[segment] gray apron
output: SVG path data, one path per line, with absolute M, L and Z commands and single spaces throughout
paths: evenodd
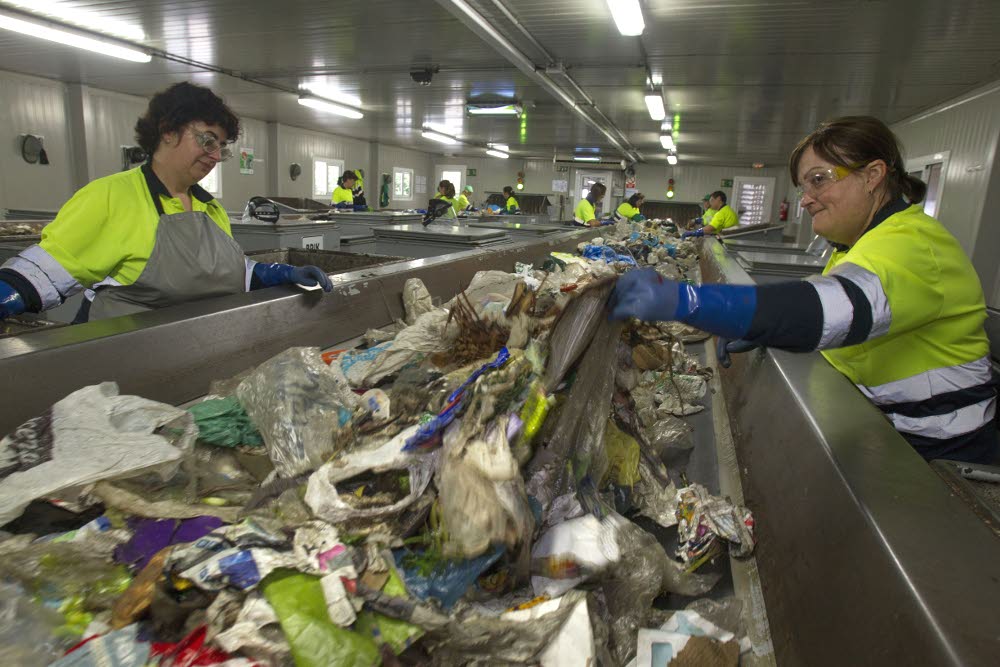
M 96 290 L 96 295 L 90 307 L 89 320 L 102 319 L 136 313 L 195 300 L 244 292 L 246 283 L 246 262 L 244 253 L 240 246 L 205 213 L 192 211 L 169 215 L 161 213 L 152 252 L 141 274 L 133 284 L 125 286 L 102 286 Z M 159 197 L 153 194 L 154 201 Z

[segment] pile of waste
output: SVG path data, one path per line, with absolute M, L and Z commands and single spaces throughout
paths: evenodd
M 416 278 L 405 284 L 405 319 L 369 333 L 349 350 L 293 347 L 236 377 L 214 383 L 207 397 L 185 409 L 121 394 L 112 382 L 80 388 L 0 441 L 0 663 L 72 665 L 554 665 L 697 664 L 735 665 L 748 646 L 731 606 L 706 599 L 731 555 L 745 557 L 755 546 L 750 512 L 686 480 L 683 464 L 693 445 L 686 417 L 702 410 L 710 372 L 684 346 L 707 336 L 676 324 L 609 321 L 605 305 L 619 273 L 645 265 L 677 280 L 697 280 L 697 249 L 668 225 L 655 222 L 619 223 L 572 254 L 553 253 L 542 266 L 516 265 L 513 272 L 481 271 L 457 297 L 439 306 Z

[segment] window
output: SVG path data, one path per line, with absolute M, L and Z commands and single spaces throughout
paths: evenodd
M 439 182 L 444 179 L 450 181 L 455 187 L 456 193 L 460 193 L 464 186 L 464 179 L 466 172 L 466 167 L 463 165 L 438 165 Z M 433 188 L 435 195 L 437 192 L 437 183 L 435 183 Z
M 220 198 L 222 194 L 221 171 L 222 163 L 216 163 L 214 168 L 200 181 L 199 185 L 216 198 Z
M 924 211 L 928 216 L 936 217 L 940 210 L 944 181 L 944 176 L 950 157 L 950 151 L 942 152 L 906 160 L 905 167 L 908 174 L 922 180 L 927 186 L 927 191 L 923 204 Z
M 413 169 L 399 168 L 393 167 L 393 200 L 413 200 Z
M 328 199 L 332 198 L 332 194 L 344 169 L 344 161 L 327 158 L 316 158 L 313 162 L 313 197 L 318 197 Z

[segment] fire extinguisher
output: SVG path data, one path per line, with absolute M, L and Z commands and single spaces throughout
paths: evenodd
M 789 205 L 787 199 L 783 199 L 780 205 L 779 210 L 779 221 L 788 221 Z

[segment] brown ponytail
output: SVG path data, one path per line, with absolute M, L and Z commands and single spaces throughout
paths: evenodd
M 855 169 L 877 160 L 883 160 L 887 166 L 886 183 L 892 200 L 903 196 L 912 204 L 921 202 L 926 194 L 927 186 L 923 181 L 907 174 L 897 138 L 883 122 L 876 118 L 868 116 L 848 116 L 824 122 L 812 133 L 800 141 L 790 156 L 789 167 L 792 181 L 798 187 L 798 169 L 803 153 L 810 147 L 827 162 L 850 169 Z

